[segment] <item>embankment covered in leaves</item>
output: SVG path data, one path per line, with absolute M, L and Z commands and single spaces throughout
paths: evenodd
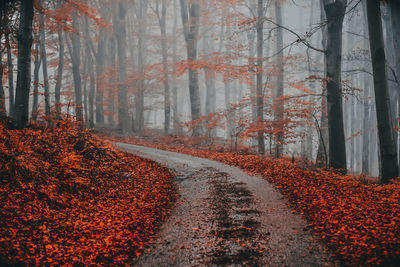
M 313 171 L 301 168 L 284 159 L 263 158 L 256 155 L 241 155 L 236 153 L 218 152 L 191 149 L 178 143 L 174 146 L 168 145 L 163 142 L 155 144 L 139 140 L 132 139 L 124 141 L 140 145 L 149 146 L 192 155 L 222 162 L 229 165 L 238 167 L 253 174 L 260 175 L 272 183 L 288 198 L 295 209 L 306 217 L 310 225 L 318 236 L 324 241 L 342 263 L 347 266 L 400 266 L 400 182 L 396 181 L 391 184 L 382 186 L 372 184 L 366 185 L 361 183 L 352 176 L 341 176 L 331 171 Z M 168 144 L 173 143 L 169 139 Z
M 81 132 L 69 122 L 62 122 L 57 129 L 46 129 L 39 127 L 19 131 L 6 129 L 0 123 L 0 265 L 8 264 L 17 265 L 57 265 L 62 263 L 87 265 L 92 264 L 122 264 L 138 254 L 165 217 L 176 195 L 171 179 L 172 175 L 168 170 L 153 162 L 118 152 L 94 137 L 87 131 Z

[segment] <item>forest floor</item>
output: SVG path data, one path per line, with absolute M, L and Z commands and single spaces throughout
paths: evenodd
M 35 125 L 23 130 L 10 130 L 0 122 L 0 266 L 122 266 L 139 255 L 167 216 L 176 199 L 176 187 L 173 182 L 173 172 L 152 161 L 117 151 L 89 132 L 68 121 L 59 121 L 57 127 L 49 128 L 42 125 Z
M 250 176 L 237 168 L 213 161 L 182 154 L 126 144 L 118 143 L 117 146 L 123 150 L 158 162 L 176 172 L 180 197 L 168 220 L 163 226 L 155 241 L 133 265 L 140 266 L 208 266 L 212 265 L 233 266 L 319 266 L 327 265 L 332 266 L 338 265 L 332 260 L 323 244 L 317 240 L 304 218 L 291 209 L 287 200 L 267 182 L 259 176 Z

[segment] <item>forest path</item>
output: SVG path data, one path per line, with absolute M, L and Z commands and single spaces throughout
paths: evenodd
M 126 144 L 116 143 L 121 150 L 154 160 L 175 171 L 180 196 L 170 216 L 163 226 L 150 247 L 133 264 L 137 266 L 268 266 L 314 266 L 335 265 L 325 251 L 324 246 L 315 240 L 304 219 L 299 215 L 292 212 L 286 199 L 265 180 L 257 176 L 250 176 L 237 168 L 213 161 L 182 154 Z

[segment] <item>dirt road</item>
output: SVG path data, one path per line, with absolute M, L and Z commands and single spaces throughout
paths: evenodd
M 180 197 L 168 220 L 164 225 L 151 246 L 134 262 L 135 266 L 311 266 L 336 265 L 325 251 L 324 246 L 314 239 L 305 221 L 300 215 L 293 213 L 285 198 L 266 181 L 260 177 L 247 175 L 239 169 L 216 162 L 187 155 L 125 144 L 117 143 L 119 148 L 128 152 L 157 161 L 176 172 Z

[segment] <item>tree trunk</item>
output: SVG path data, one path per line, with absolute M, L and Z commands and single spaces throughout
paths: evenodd
M 391 12 L 392 25 L 393 43 L 395 55 L 395 73 L 398 80 L 398 94 L 400 94 L 400 2 L 398 1 L 389 1 Z M 397 101 L 398 99 L 397 106 L 398 112 L 400 112 L 400 99 L 399 95 Z M 398 145 L 398 150 L 397 152 L 399 156 L 400 154 L 400 145 L 399 141 L 397 141 Z M 397 126 L 399 126 L 399 121 L 397 121 Z M 396 117 L 400 117 L 398 114 Z
M 116 75 L 116 61 L 115 52 L 116 48 L 115 41 L 114 37 L 110 37 L 109 44 L 109 50 L 110 64 L 112 71 L 110 79 L 109 78 L 110 87 L 108 90 L 108 124 L 112 126 L 115 124 L 114 118 L 115 114 L 115 104 L 114 85 L 116 81 L 115 77 Z
M 345 0 L 338 0 L 333 3 L 325 1 L 324 7 L 328 23 L 327 28 L 327 47 L 326 58 L 327 56 L 326 66 L 328 110 L 329 140 L 329 162 L 331 167 L 338 169 L 345 173 L 346 171 L 346 152 L 344 131 L 343 118 L 341 79 L 342 35 L 343 22 L 347 1 Z
M 8 72 L 9 76 L 8 74 L 9 98 L 9 111 L 10 117 L 14 117 L 15 106 L 14 87 L 14 74 L 12 56 L 12 52 L 10 42 L 10 41 L 7 34 L 6 36 L 7 56 Z
M 387 60 L 386 67 L 387 65 L 387 78 L 390 79 L 395 80 L 397 76 L 396 74 L 396 54 L 394 48 L 394 40 L 392 23 L 391 12 L 391 6 L 387 5 L 384 5 L 385 10 L 382 12 L 383 28 L 385 31 L 385 41 L 384 39 L 385 52 Z M 399 83 L 396 84 L 388 80 L 389 100 L 390 101 L 392 125 L 396 127 L 398 122 L 397 118 L 397 104 L 399 97 L 399 92 L 400 88 Z M 397 131 L 393 131 L 393 136 L 395 143 L 396 148 L 398 146 L 397 142 L 398 136 Z M 393 65 L 394 69 L 391 68 Z
M 277 123 L 277 131 L 275 153 L 275 158 L 280 158 L 282 154 L 283 150 L 284 137 L 283 130 L 284 124 L 283 126 L 284 114 L 284 103 L 283 99 L 284 91 L 284 85 L 283 81 L 284 77 L 283 60 L 283 30 L 279 27 L 277 30 L 277 39 L 276 43 L 277 55 L 277 66 L 278 70 L 277 83 L 275 102 L 274 107 L 275 105 L 275 123 Z M 276 1 L 275 4 L 275 11 L 276 21 L 278 25 L 282 25 L 282 15 L 281 4 Z
M 4 83 L 0 82 L 0 121 L 7 116 L 5 101 L 5 94 L 3 84 Z M 4 70 L 3 63 L 2 57 L 3 58 L 2 50 L 0 50 L 0 81 L 4 80 L 3 79 L 3 74 Z M 0 39 L 2 37 L 0 33 Z
M 75 101 L 76 117 L 79 122 L 83 124 L 83 116 L 82 97 L 81 78 L 80 74 L 81 56 L 81 44 L 79 34 L 80 31 L 79 20 L 77 12 L 73 12 L 73 20 L 72 25 L 75 31 L 72 35 L 72 62 L 73 76 L 75 91 Z
M 129 130 L 128 102 L 127 95 L 126 72 L 126 11 L 124 3 L 118 3 L 118 10 L 117 14 L 118 20 L 117 32 L 116 32 L 118 60 L 118 79 L 119 83 L 118 104 L 118 113 L 119 127 L 123 134 L 127 134 Z
M 104 79 L 105 61 L 104 61 L 106 49 L 106 29 L 101 27 L 100 31 L 100 35 L 98 43 L 98 47 L 96 55 L 96 76 L 97 74 L 96 81 L 96 124 L 104 124 L 104 109 L 103 105 L 104 93 Z
M 45 17 L 43 13 L 39 11 L 39 21 L 40 43 L 40 54 L 42 63 L 43 81 L 44 87 L 45 109 L 45 114 L 46 116 L 50 116 L 50 103 L 49 84 L 49 80 L 47 64 L 47 57 L 46 44 L 45 23 Z M 50 118 L 47 118 L 49 122 L 50 122 Z M 41 3 L 39 4 L 42 4 L 42 0 Z
M 388 90 L 388 86 L 386 70 L 386 60 L 385 56 L 380 7 L 380 2 L 376 0 L 367 0 L 367 8 L 368 22 L 370 46 L 373 71 L 375 94 L 376 109 L 378 125 L 378 132 L 380 155 L 380 159 L 382 170 L 381 183 L 388 183 L 390 179 L 394 178 L 398 176 L 398 169 L 397 152 L 395 148 L 393 136 L 393 130 L 390 115 L 390 108 Z
M 64 63 L 64 52 L 65 54 L 64 48 L 64 44 L 62 26 L 58 24 L 58 31 L 59 51 L 59 59 L 57 73 L 55 89 L 55 97 L 56 113 L 56 117 L 57 119 L 61 119 L 61 91 L 63 75 Z
M 162 0 L 161 16 L 159 14 L 159 22 L 162 40 L 161 44 L 162 48 L 163 68 L 163 72 L 164 78 L 163 76 L 164 92 L 164 134 L 167 135 L 169 134 L 170 126 L 171 109 L 170 100 L 170 90 L 168 68 L 167 42 L 166 25 L 167 21 L 166 20 L 167 4 L 166 0 Z
M 143 0 L 139 0 L 139 5 L 136 11 L 136 15 L 138 22 L 138 29 L 137 33 L 138 45 L 137 47 L 138 51 L 138 72 L 141 78 L 137 82 L 137 89 L 138 91 L 135 97 L 136 111 L 136 116 L 135 120 L 136 124 L 135 131 L 139 133 L 143 131 L 144 127 L 144 96 L 145 84 L 144 79 L 145 73 L 145 55 L 146 47 L 145 43 L 146 21 L 146 16 L 148 5 L 147 1 Z
M 89 58 L 87 54 L 85 54 L 83 66 L 83 74 L 82 72 L 83 80 L 83 102 L 84 116 L 86 124 L 88 125 L 89 120 L 88 103 L 88 98 L 87 81 L 89 76 L 88 73 Z
M 86 51 L 86 55 L 88 58 L 88 64 L 89 80 L 89 84 L 88 105 L 88 111 L 89 109 L 88 118 L 88 124 L 89 128 L 94 128 L 94 118 L 95 120 L 94 108 L 96 85 L 95 74 L 93 66 L 94 65 L 94 61 L 92 55 L 90 51 Z
M 181 11 L 182 23 L 184 27 L 184 33 L 187 50 L 187 58 L 189 66 L 189 90 L 190 96 L 191 118 L 193 122 L 199 119 L 201 115 L 200 94 L 199 92 L 198 75 L 197 71 L 194 69 L 193 65 L 197 59 L 197 41 L 199 28 L 200 18 L 200 6 L 197 0 L 190 0 L 188 8 L 187 0 L 180 0 L 181 7 Z M 201 136 L 202 132 L 201 126 L 198 122 L 193 129 L 193 136 Z
M 263 89 L 264 85 L 263 80 L 263 40 L 264 42 L 263 33 L 263 25 L 264 11 L 263 7 L 264 1 L 262 0 L 258 0 L 257 5 L 257 38 L 257 66 L 256 89 L 256 101 L 257 127 L 260 128 L 262 125 L 264 120 L 263 117 L 264 108 L 263 107 Z M 263 129 L 259 129 L 257 135 L 258 145 L 258 150 L 259 154 L 263 155 L 265 154 L 265 150 L 264 133 Z
M 39 83 L 39 74 L 41 62 L 41 58 L 39 54 L 39 42 L 37 42 L 35 46 L 35 50 L 34 69 L 34 77 L 33 86 L 34 84 L 33 95 L 32 114 L 31 116 L 32 120 L 36 121 L 37 120 L 38 112 L 38 99 L 39 91 L 38 93 Z
M 370 148 L 369 150 L 370 144 L 369 145 L 370 140 L 370 132 L 369 127 L 370 121 L 369 123 L 370 118 L 369 97 L 370 86 L 369 77 L 365 77 L 364 79 L 364 83 L 363 116 L 363 132 L 362 159 L 362 173 L 365 174 L 369 174 L 370 172 L 369 160 Z
M 173 122 L 174 134 L 177 135 L 181 134 L 181 129 L 179 124 L 178 103 L 178 96 L 177 79 L 176 75 L 174 72 L 172 79 L 172 88 L 173 110 Z M 178 59 L 177 54 L 177 34 L 178 20 L 178 16 L 177 12 L 178 8 L 177 0 L 174 0 L 173 4 L 174 10 L 173 32 L 173 53 L 172 58 L 173 56 L 173 62 L 177 62 Z
M 31 78 L 31 58 L 32 36 L 32 27 L 34 12 L 33 1 L 21 1 L 20 14 L 20 22 L 18 34 L 18 68 L 16 92 L 14 124 L 16 128 L 22 129 L 27 126 L 29 115 L 29 98 Z

